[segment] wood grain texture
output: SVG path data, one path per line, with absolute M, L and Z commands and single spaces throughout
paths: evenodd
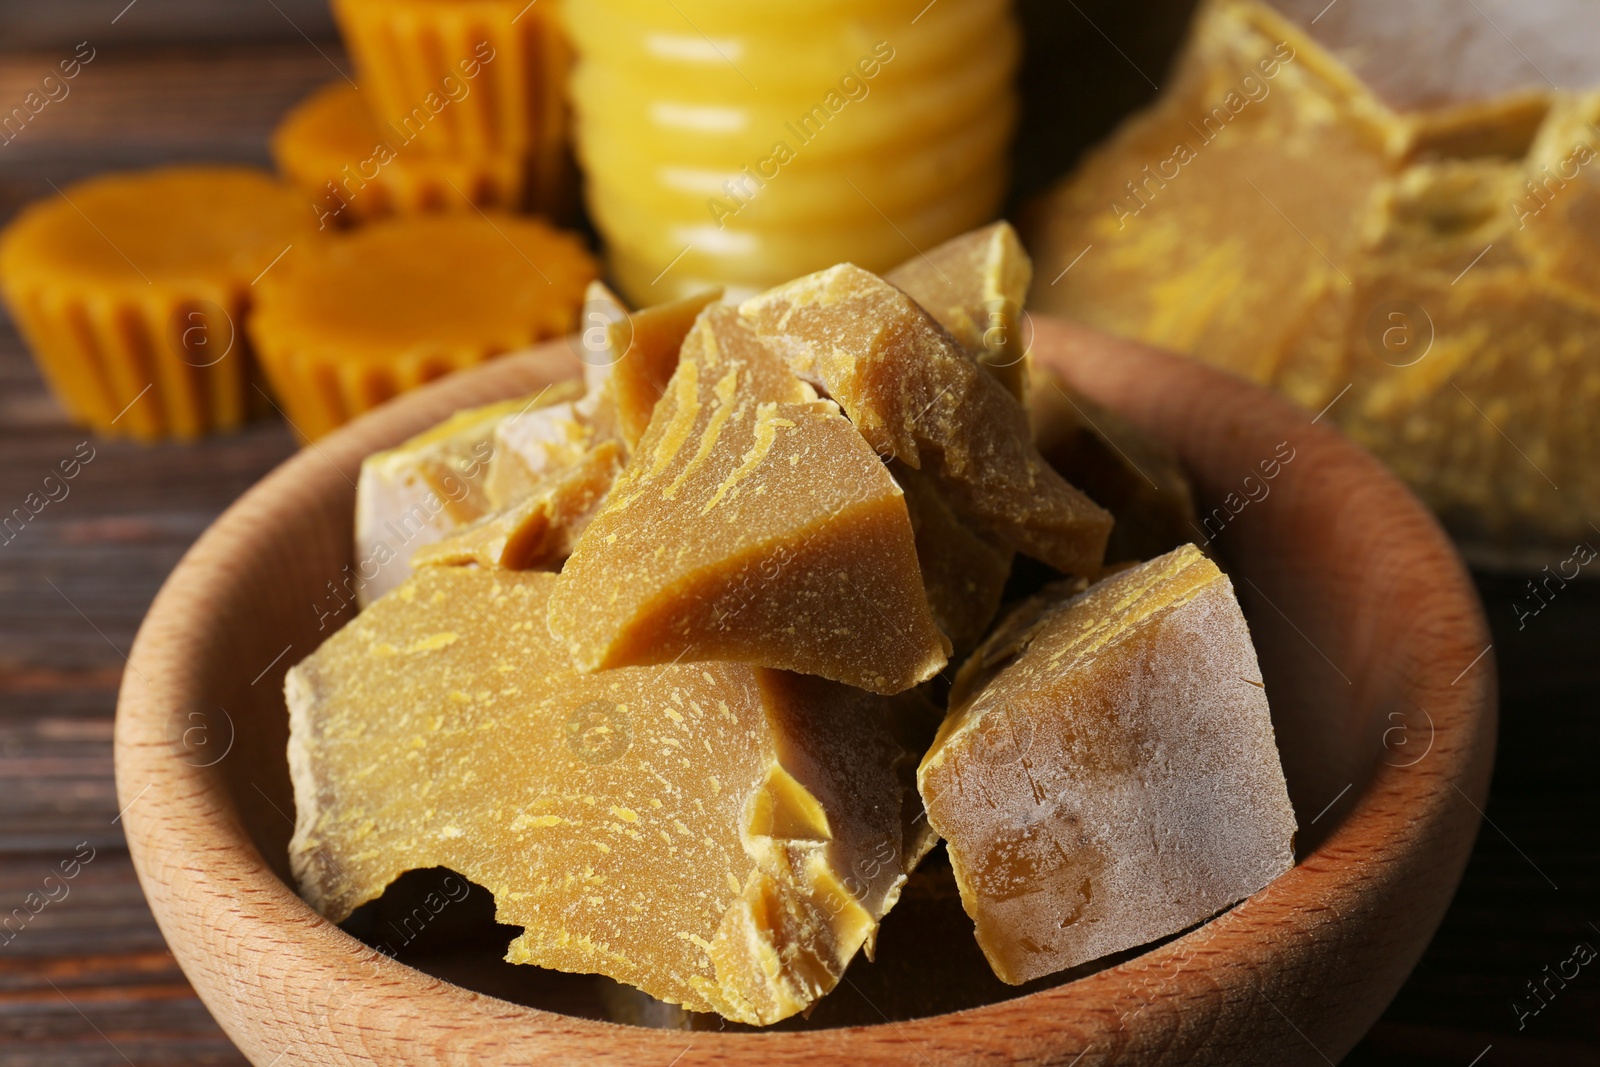
M 1267 500 L 1242 510 L 1214 540 L 1233 571 L 1256 636 L 1290 786 L 1301 819 L 1300 864 L 1255 897 L 1184 937 L 1077 982 L 970 1011 L 884 1026 L 798 1033 L 697 1035 L 680 1062 L 957 1063 L 996 1057 L 1027 1064 L 1314 1063 L 1344 1055 L 1378 1016 L 1413 966 L 1447 905 L 1470 849 L 1490 774 L 1495 731 L 1494 674 L 1486 625 L 1466 571 L 1435 524 L 1376 462 L 1287 403 L 1197 365 L 1040 318 L 1033 351 L 1087 394 L 1178 447 L 1209 508 L 1286 442 L 1294 452 Z M 361 419 L 292 459 L 239 501 L 194 547 L 168 580 L 141 628 L 121 690 L 116 737 L 118 787 L 132 854 L 155 914 L 188 976 L 230 1035 L 255 1062 L 294 1064 L 445 1064 L 467 1060 L 617 1063 L 671 1059 L 686 1047 L 683 1035 L 608 1025 L 513 1005 L 442 982 L 393 962 L 314 915 L 281 880 L 290 816 L 280 681 L 291 661 L 315 648 L 324 586 L 349 561 L 354 480 L 362 455 L 400 440 L 464 405 L 531 391 L 578 368 L 560 342 L 446 380 Z M 229 758 L 200 768 L 181 739 L 187 723 L 224 708 L 237 736 Z M 1424 708 L 1431 724 L 1425 759 L 1395 767 L 1394 714 L 1411 721 Z M 1347 795 L 1343 811 L 1313 819 L 1328 802 Z
M 112 778 L 111 739 L 115 696 L 135 630 L 163 577 L 220 510 L 296 448 L 287 428 L 266 422 L 192 448 L 101 442 L 69 423 L 49 396 L 8 321 L 0 321 L 0 511 L 8 514 L 86 439 L 97 451 L 61 501 L 52 503 L 0 547 L 0 930 L 0 1067 L 236 1067 L 247 1062 L 201 1004 L 168 950 L 139 888 L 125 847 Z M 142 0 L 114 25 L 110 22 L 125 5 L 86 2 L 3 6 L 0 16 L 0 107 L 7 111 L 80 41 L 88 39 L 97 52 L 65 98 L 47 106 L 20 136 L 0 148 L 0 220 L 7 221 L 23 203 L 102 170 L 208 157 L 265 166 L 267 133 L 283 109 L 338 72 L 267 4 L 256 13 Z M 44 881 L 85 842 L 95 857 L 65 889 Z M 283 26 L 278 41 L 247 47 L 227 26 L 264 31 L 269 18 Z M 33 915 L 28 896 L 48 891 L 57 897 Z M 299 22 L 306 6 L 279 2 Z M 321 41 L 333 61 L 344 62 L 336 45 Z M 173 47 L 186 36 L 204 47 Z

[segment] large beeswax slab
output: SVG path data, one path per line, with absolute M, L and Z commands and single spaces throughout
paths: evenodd
M 679 364 L 644 436 L 598 516 L 580 539 L 552 596 L 549 623 L 583 671 L 654 663 L 722 659 L 800 671 L 882 693 L 901 692 L 939 672 L 951 651 L 932 618 L 918 567 L 913 531 L 902 493 L 871 448 L 832 402 L 820 400 L 741 321 L 733 307 L 715 304 L 704 311 L 683 345 Z
M 906 292 L 1020 400 L 1025 402 L 1028 383 L 1026 341 L 1021 332 L 1021 315 L 1032 276 L 1032 263 L 1011 224 L 1001 221 L 957 237 L 911 259 L 884 275 L 884 279 Z
M 1032 446 L 1027 414 L 1017 400 L 906 294 L 874 275 L 850 264 L 843 264 L 775 288 L 740 305 L 740 317 L 784 356 L 796 373 L 835 400 L 877 452 L 916 468 L 926 468 L 955 508 L 1006 546 L 1070 573 L 1091 573 L 1099 566 L 1112 521 L 1110 515 L 1056 474 Z
M 474 564 L 511 570 L 552 569 L 564 561 L 609 492 L 624 463 L 621 443 L 610 440 L 599 443 L 571 466 L 553 472 L 522 501 L 502 511 L 492 513 L 434 543 L 424 546 L 412 556 L 411 566 Z
M 1329 421 L 1388 464 L 1440 516 L 1476 560 L 1536 569 L 1552 546 L 1566 553 L 1600 508 L 1600 456 L 1590 424 L 1600 392 L 1600 315 L 1594 249 L 1600 225 L 1600 48 L 1600 24 L 1581 0 L 1484 0 L 1475 4 L 1374 0 L 1206 0 L 1158 101 L 1125 123 L 1033 210 L 1029 245 L 1044 268 L 1032 294 L 1035 308 L 1189 355 L 1271 386 Z
M 1229 580 L 1190 544 L 1065 599 L 1036 598 L 993 637 L 1003 648 L 979 648 L 954 684 L 950 714 L 919 769 L 918 781 L 931 824 L 944 838 L 979 942 L 999 978 L 1016 984 L 1179 932 L 1258 890 L 1292 866 L 1293 818 L 1253 647 Z
M 554 574 L 429 566 L 355 619 L 291 672 L 285 682 L 291 718 L 290 760 L 298 814 L 290 858 L 303 895 L 320 913 L 339 922 L 407 870 L 444 866 L 494 893 L 498 921 L 524 928 L 508 949 L 508 960 L 572 972 L 604 974 L 670 1002 L 750 1023 L 768 1024 L 803 1009 L 833 986 L 856 951 L 869 942 L 927 842 L 914 834 L 916 798 L 899 771 L 908 755 L 894 739 L 883 699 L 820 679 L 726 663 L 647 667 L 578 675 L 542 622 Z
M 410 573 L 409 558 L 418 550 L 487 515 L 499 506 L 490 491 L 496 431 L 507 419 L 541 410 L 539 405 L 557 405 L 578 395 L 575 383 L 548 389 L 536 397 L 505 401 L 463 411 L 394 448 L 365 458 L 358 479 L 355 527 L 356 599 L 362 607 L 399 585 Z

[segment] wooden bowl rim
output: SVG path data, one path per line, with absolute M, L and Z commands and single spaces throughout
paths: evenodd
M 528 382 L 571 376 L 580 366 L 560 340 L 442 380 L 391 402 L 299 451 L 241 497 L 199 538 L 165 582 L 139 631 L 121 687 L 114 740 L 119 805 L 137 874 L 170 946 L 193 980 L 200 961 L 189 939 L 226 917 L 226 938 L 246 952 L 255 944 L 289 956 L 294 967 L 322 971 L 330 983 L 379 980 L 387 996 L 402 996 L 409 1005 L 381 1025 L 402 1045 L 407 1027 L 428 1018 L 451 1032 L 510 1042 L 508 1049 L 549 1054 L 571 1038 L 619 1062 L 647 1056 L 666 1064 L 692 1047 L 706 1054 L 778 1056 L 795 1063 L 854 1044 L 860 1062 L 897 1059 L 906 1051 L 974 1049 L 972 1032 L 1023 1035 L 1054 1027 L 1064 1048 L 1126 1028 L 1151 1002 L 1199 983 L 1226 1000 L 1264 990 L 1274 952 L 1317 934 L 1333 918 L 1367 912 L 1361 893 L 1373 871 L 1353 879 L 1350 858 L 1364 840 L 1388 842 L 1375 862 L 1392 865 L 1425 835 L 1464 825 L 1448 794 L 1452 788 L 1479 810 L 1485 801 L 1494 739 L 1496 682 L 1492 655 L 1439 689 L 1446 699 L 1431 709 L 1437 757 L 1402 772 L 1380 766 L 1335 830 L 1294 868 L 1259 893 L 1190 933 L 1116 966 L 1051 989 L 951 1014 L 846 1029 L 772 1033 L 678 1032 L 622 1026 L 524 1007 L 464 989 L 392 961 L 322 919 L 277 877 L 246 834 L 219 770 L 173 759 L 169 723 L 202 695 L 186 691 L 183 658 L 171 651 L 194 643 L 208 619 L 189 605 L 208 602 L 237 566 L 238 547 L 263 536 L 278 498 L 291 486 L 335 477 L 354 478 L 362 456 L 417 432 L 419 417 L 507 396 Z M 1487 624 L 1464 564 L 1421 504 L 1377 461 L 1325 425 L 1307 425 L 1308 414 L 1266 390 L 1185 359 L 1035 315 L 1035 355 L 1047 364 L 1069 370 L 1075 359 L 1098 362 L 1097 374 L 1148 375 L 1194 395 L 1225 390 L 1261 418 L 1296 430 L 1298 447 L 1359 476 L 1383 506 L 1422 524 L 1432 542 L 1420 545 L 1439 604 L 1467 620 L 1455 645 L 1487 647 Z M 201 997 L 245 1051 L 272 1055 L 222 991 L 196 979 Z M 1055 1061 L 1026 1040 L 1029 1062 Z M 1440 680 L 1462 670 L 1461 663 L 1437 663 Z M 1429 937 L 1444 909 L 1424 918 Z M 1221 936 L 1228 951 L 1206 951 Z

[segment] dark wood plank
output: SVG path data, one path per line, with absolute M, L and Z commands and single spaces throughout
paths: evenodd
M 69 84 L 67 95 L 45 105 L 10 142 L 0 144 L 0 217 L 9 218 L 20 205 L 90 174 L 181 161 L 215 161 L 268 166 L 267 136 L 285 111 L 319 85 L 339 78 L 350 66 L 336 43 L 296 41 L 267 46 L 222 45 L 201 49 L 129 45 L 113 42 L 93 45 L 94 57 Z M 72 49 L 0 53 L 0 109 L 9 114 Z
M 52 503 L 0 549 L 0 877 L 0 1064 L 7 1066 L 237 1065 L 246 1062 L 213 1022 L 168 952 L 138 887 L 121 835 L 112 776 L 111 725 L 127 648 L 162 578 L 218 512 L 295 449 L 287 429 L 271 421 L 193 447 L 100 441 L 64 421 L 7 321 L 0 328 L 0 504 L 7 512 L 86 439 L 95 452 L 64 498 Z M 65 99 L 46 108 L 23 136 L 0 149 L 0 219 L 57 185 L 103 170 L 183 159 L 220 159 L 266 165 L 266 137 L 279 114 L 313 87 L 338 75 L 318 52 L 297 36 L 276 45 L 188 50 L 136 50 L 108 37 Z M 0 55 L 0 103 L 19 94 L 56 59 L 55 50 Z M 94 850 L 76 878 L 63 881 L 59 865 Z M 325 52 L 343 62 L 336 46 L 323 42 Z M 9 45 L 14 22 L 0 32 Z
M 51 0 L 47 3 L 10 0 L 0 10 L 0 29 L 5 47 L 13 49 L 69 47 L 81 41 L 112 41 L 122 44 L 208 44 L 234 42 L 300 41 L 302 33 L 320 41 L 333 36 L 333 22 L 326 0 L 273 0 L 269 3 L 252 0 L 126 0 Z

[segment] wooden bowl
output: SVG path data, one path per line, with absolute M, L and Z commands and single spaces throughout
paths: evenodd
M 1336 1063 L 1385 1008 L 1431 937 L 1461 876 L 1481 815 L 1496 739 L 1495 678 L 1487 627 L 1466 570 L 1433 519 L 1377 462 L 1297 407 L 1199 364 L 1039 317 L 1033 351 L 1080 390 L 1176 448 L 1195 478 L 1214 545 L 1229 565 L 1255 635 L 1292 798 L 1299 816 L 1299 865 L 1257 895 L 1194 931 L 1085 978 L 975 1009 L 874 1026 L 778 1033 L 680 1032 L 623 1026 L 520 1006 L 394 962 L 311 911 L 285 880 L 294 805 L 286 766 L 283 673 L 354 613 L 339 585 L 351 555 L 354 484 L 362 456 L 406 438 L 464 406 L 526 393 L 578 370 L 564 343 L 501 360 L 399 399 L 304 449 L 232 506 L 180 562 L 148 613 L 123 680 L 116 731 L 117 782 L 131 854 L 153 911 L 185 973 L 228 1034 L 257 1065 L 551 1063 L 939 1064 L 991 1060 L 1030 1065 Z M 1276 478 L 1265 479 L 1260 463 L 1279 458 Z

